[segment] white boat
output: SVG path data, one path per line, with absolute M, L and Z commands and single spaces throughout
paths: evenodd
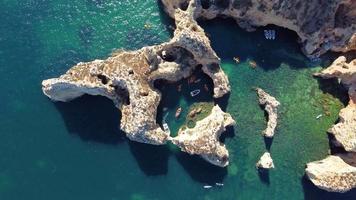
M 220 186 L 221 187 L 225 185 L 222 183 L 216 183 L 215 182 L 216 186 Z
M 269 39 L 269 31 L 268 30 L 264 30 L 264 35 L 266 39 Z
M 199 91 L 201 90 L 197 89 L 192 91 L 191 90 L 190 95 L 193 97 L 199 94 L 201 92 Z
M 209 189 L 213 187 L 210 185 L 204 185 L 203 188 L 205 189 Z
M 272 36 L 271 34 L 272 40 L 275 40 L 276 32 L 275 30 L 271 30 Z
M 164 122 L 163 124 L 163 128 L 166 133 L 170 134 L 170 130 L 168 124 Z
M 324 115 L 320 114 L 317 116 L 316 115 L 316 119 L 318 119 L 322 117 Z

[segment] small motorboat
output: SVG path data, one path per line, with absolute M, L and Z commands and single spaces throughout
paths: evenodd
M 316 115 L 316 119 L 319 119 L 324 115 L 320 114 L 317 116 Z
M 197 96 L 200 92 L 200 90 L 198 89 L 191 91 L 190 94 L 192 97 Z
M 180 115 L 182 111 L 182 108 L 180 107 L 178 107 L 177 111 L 176 109 L 175 117 L 178 118 L 179 118 Z
M 233 59 L 236 63 L 240 63 L 240 61 L 239 57 L 234 57 Z
M 163 124 L 163 129 L 166 133 L 170 134 L 170 130 L 168 125 L 165 121 Z
M 249 63 L 250 67 L 255 68 L 257 67 L 257 63 L 254 61 L 249 61 Z
M 203 188 L 205 189 L 209 189 L 213 187 L 210 185 L 204 185 Z
M 222 183 L 216 183 L 215 182 L 216 186 L 220 186 L 221 187 L 225 185 Z
M 194 83 L 198 83 L 202 80 L 200 79 L 198 79 L 194 81 Z

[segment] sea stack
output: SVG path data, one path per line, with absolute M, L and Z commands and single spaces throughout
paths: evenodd
M 277 99 L 273 97 L 260 88 L 256 88 L 256 91 L 258 95 L 259 101 L 259 103 L 262 107 L 263 105 L 265 110 L 268 114 L 267 128 L 261 133 L 266 137 L 271 138 L 274 136 L 276 125 L 277 127 L 277 121 L 278 117 L 277 108 L 280 104 L 279 101 L 275 100 Z
M 176 145 L 181 148 L 181 150 L 190 154 L 199 155 L 204 159 L 209 162 L 213 164 L 222 167 L 226 167 L 229 163 L 229 154 L 224 144 L 219 141 L 221 134 L 225 131 L 227 126 L 231 126 L 235 125 L 235 121 L 232 118 L 230 114 L 223 112 L 219 106 L 215 105 L 212 109 L 210 114 L 205 118 L 201 120 L 196 122 L 195 128 L 182 127 L 179 131 L 177 136 L 172 139 L 172 143 Z
M 261 157 L 259 161 L 256 163 L 256 167 L 259 169 L 270 169 L 274 168 L 274 164 L 270 154 L 271 153 L 265 152 Z

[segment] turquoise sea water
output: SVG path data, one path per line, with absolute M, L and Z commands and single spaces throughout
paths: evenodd
M 77 62 L 104 58 L 117 48 L 134 49 L 170 40 L 172 32 L 168 27 L 172 22 L 161 9 L 158 1 L 100 0 L 1 0 L 0 5 L 0 90 L 0 200 L 85 199 L 132 200 L 179 199 L 355 199 L 355 191 L 344 194 L 333 194 L 321 191 L 303 178 L 305 163 L 325 157 L 329 149 L 326 131 L 336 120 L 338 112 L 342 107 L 343 92 L 337 93 L 330 89 L 328 82 L 319 82 L 310 75 L 321 68 L 308 62 L 298 48 L 295 35 L 285 30 L 278 29 L 278 39 L 274 41 L 265 41 L 261 30 L 251 33 L 244 32 L 229 20 L 215 20 L 211 22 L 200 22 L 209 34 L 214 48 L 222 60 L 223 68 L 230 78 L 232 89 L 231 96 L 216 101 L 236 119 L 238 125 L 235 130 L 229 129 L 224 140 L 230 152 L 230 166 L 225 169 L 212 166 L 195 156 L 189 156 L 172 146 L 152 146 L 128 141 L 118 129 L 120 115 L 109 100 L 101 97 L 83 97 L 68 103 L 53 103 L 42 94 L 40 82 L 44 79 L 59 76 Z M 203 81 L 195 85 L 187 85 L 183 79 L 183 92 L 177 93 L 175 89 L 179 83 L 159 88 L 163 91 L 163 99 L 159 109 L 159 120 L 164 115 L 163 108 L 168 107 L 168 122 L 173 132 L 183 123 L 184 117 L 176 121 L 173 116 L 176 108 L 181 106 L 185 115 L 191 104 L 197 101 L 214 101 L 207 92 L 196 98 L 189 97 L 189 91 L 212 83 L 198 72 Z M 258 104 L 255 92 L 250 89 L 255 86 L 261 87 L 281 101 L 280 120 L 274 141 L 264 141 L 260 134 L 265 127 L 265 116 Z M 270 149 L 276 168 L 268 174 L 258 174 L 254 166 L 266 148 Z M 225 187 L 215 187 L 209 190 L 203 189 L 203 185 L 222 181 Z M 259 66 L 255 70 L 249 67 L 248 60 L 255 60 Z M 326 111 L 332 113 L 316 121 L 315 116 Z M 232 61 L 232 56 L 239 56 L 242 62 L 238 65 Z M 151 29 L 145 29 L 144 24 L 150 24 Z M 326 56 L 325 63 L 330 62 Z

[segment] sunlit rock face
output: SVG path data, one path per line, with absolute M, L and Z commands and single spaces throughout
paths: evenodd
M 196 22 L 193 15 L 195 7 L 192 3 L 187 10 L 183 11 L 179 9 L 175 12 L 176 29 L 174 33 L 174 37 L 168 42 L 159 45 L 146 47 L 136 51 L 127 51 L 121 50 L 105 60 L 97 60 L 85 63 L 80 63 L 70 69 L 60 77 L 46 80 L 42 82 L 43 93 L 53 100 L 58 101 L 69 101 L 85 94 L 105 96 L 113 101 L 122 114 L 121 124 L 121 128 L 126 134 L 129 139 L 139 142 L 158 145 L 166 143 L 170 137 L 168 133 L 162 130 L 156 121 L 157 108 L 161 98 L 160 92 L 153 87 L 155 80 L 167 80 L 173 82 L 187 77 L 191 75 L 194 69 L 198 67 L 212 79 L 214 84 L 214 97 L 221 97 L 230 91 L 230 87 L 228 79 L 220 67 L 220 60 L 211 47 L 209 39 L 205 35 L 204 31 Z
M 316 74 L 315 75 L 325 79 L 334 78 L 338 78 L 343 85 L 348 88 L 348 92 L 350 100 L 348 106 L 340 111 L 339 116 L 339 122 L 330 128 L 328 132 L 334 136 L 336 141 L 336 145 L 343 147 L 347 151 L 356 152 L 356 59 L 347 64 L 346 57 L 341 56 L 334 61 L 331 66 L 330 66 L 321 72 Z
M 271 153 L 265 152 L 261 157 L 259 161 L 256 163 L 256 167 L 259 169 L 270 169 L 274 168 L 274 165 L 273 160 L 270 154 Z
M 334 145 L 340 146 L 349 153 L 344 153 L 330 156 L 320 161 L 311 162 L 307 164 L 306 173 L 307 177 L 318 187 L 325 190 L 333 192 L 346 192 L 356 187 L 356 110 L 356 59 L 347 64 L 346 57 L 341 56 L 334 61 L 332 65 L 320 72 L 314 75 L 325 79 L 334 78 L 338 78 L 343 85 L 347 88 L 350 100 L 348 105 L 339 112 L 339 122 L 332 126 L 328 131 L 328 132 L 334 136 Z
M 315 161 L 307 164 L 306 170 L 306 174 L 311 181 L 318 187 L 325 190 L 332 192 L 346 192 L 356 187 L 356 169 L 355 165 L 352 165 L 346 162 L 349 158 L 355 162 L 356 158 L 355 154 L 352 155 L 331 155 L 324 159 L 319 161 Z
M 274 135 L 276 127 L 277 127 L 278 113 L 277 109 L 280 104 L 280 102 L 276 100 L 276 98 L 270 95 L 260 88 L 256 88 L 256 90 L 259 100 L 259 104 L 264 107 L 264 108 L 268 115 L 267 127 L 266 128 L 262 133 L 263 136 L 270 138 L 272 138 Z
M 306 55 L 319 55 L 324 53 L 328 50 L 339 51 L 348 51 L 352 49 L 356 49 L 356 4 L 354 0 L 339 0 L 327 1 L 311 0 L 307 1 L 303 0 L 277 0 L 273 1 L 269 0 L 162 0 L 168 13 L 173 17 L 177 9 L 175 8 L 186 9 L 189 2 L 194 1 L 196 5 L 195 18 L 199 17 L 207 19 L 212 19 L 218 17 L 230 17 L 236 20 L 239 26 L 249 31 L 255 30 L 255 27 L 271 24 L 287 28 L 294 31 L 298 34 L 302 48 Z
M 225 131 L 227 126 L 231 126 L 235 125 L 235 121 L 232 119 L 231 115 L 222 111 L 218 105 L 213 107 L 213 108 L 210 114 L 205 118 L 197 122 L 194 128 L 189 128 L 185 127 L 180 129 L 176 137 L 172 138 L 172 142 L 182 149 L 181 150 L 190 154 L 200 155 L 204 159 L 213 164 L 222 167 L 226 167 L 229 163 L 229 154 L 224 144 L 219 141 L 220 135 Z

